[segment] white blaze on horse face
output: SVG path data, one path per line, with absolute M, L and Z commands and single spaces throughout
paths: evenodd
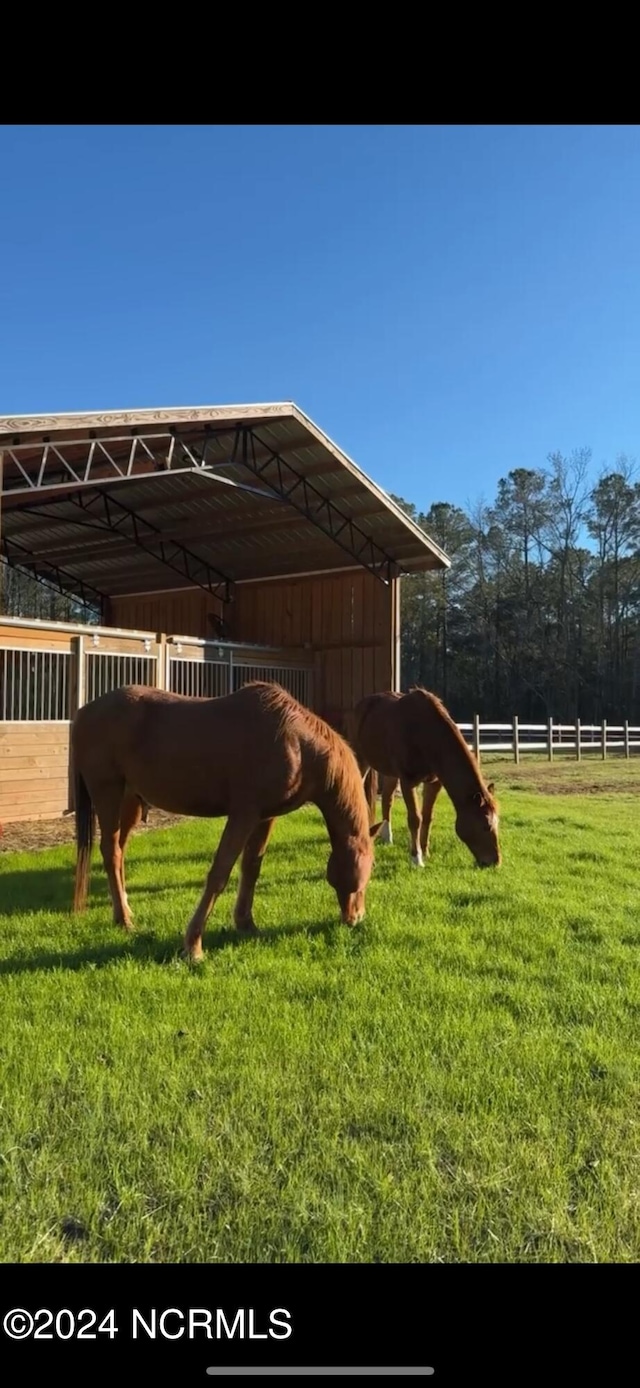
M 489 825 L 491 830 L 497 834 L 499 826 L 499 817 L 497 813 L 493 812 L 489 817 Z
M 382 844 L 393 844 L 392 830 L 389 821 L 384 820 L 382 824 L 377 837 L 377 841 Z

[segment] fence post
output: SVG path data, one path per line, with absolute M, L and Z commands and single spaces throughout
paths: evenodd
M 516 764 L 519 764 L 520 759 L 519 740 L 519 723 L 518 716 L 513 716 L 513 742 L 514 760 Z
M 71 716 L 86 703 L 85 656 L 85 642 L 83 634 L 79 636 L 72 638 L 72 648 L 75 658 L 76 669 L 74 706 L 71 711 Z
M 156 665 L 156 688 L 164 691 L 167 687 L 167 645 L 165 633 L 156 633 L 157 654 Z
M 606 720 L 602 720 L 601 729 L 601 739 L 602 745 L 601 749 L 602 759 L 605 760 L 607 755 L 606 739 L 607 733 L 607 724 Z
M 475 754 L 478 764 L 480 763 L 480 722 L 478 714 L 474 714 L 473 723 L 473 741 Z
M 75 664 L 75 679 L 71 679 L 71 693 L 69 714 L 72 721 L 75 714 L 86 703 L 85 656 L 85 644 L 83 635 L 71 638 L 71 649 Z M 71 745 L 69 745 L 68 778 L 68 814 L 75 812 L 75 775 Z
M 630 759 L 629 727 L 628 720 L 625 720 L 624 725 L 624 744 L 625 758 Z
M 553 719 L 549 717 L 548 724 L 548 732 L 547 741 L 548 759 L 550 763 L 553 759 Z
M 575 723 L 575 734 L 576 756 L 576 760 L 581 761 L 581 722 L 578 718 Z

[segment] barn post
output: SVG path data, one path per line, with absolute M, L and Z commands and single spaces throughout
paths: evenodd
M 81 634 L 73 638 L 71 643 L 75 661 L 75 678 L 73 704 L 71 711 L 72 718 L 77 710 L 81 708 L 86 702 L 86 673 L 85 650 L 85 637 Z
M 475 755 L 478 763 L 480 763 L 480 722 L 478 714 L 474 714 L 473 725 L 473 742 Z
M 4 453 L 0 448 L 0 554 L 1 552 L 2 522 L 2 500 L 3 478 L 3 473 Z M 0 564 L 0 613 L 2 613 L 3 607 L 3 602 L 4 570 L 5 566 Z
M 630 750 L 629 729 L 629 725 L 628 720 L 625 720 L 624 725 L 624 740 L 625 758 L 628 759 L 630 758 Z
M 391 689 L 395 692 L 401 692 L 401 610 L 400 577 L 391 580 L 391 675 Z
M 607 755 L 607 745 L 606 741 L 607 737 L 607 724 L 606 720 L 602 720 L 601 729 L 601 752 L 602 760 L 605 760 Z
M 514 760 L 516 764 L 519 764 L 520 759 L 519 738 L 519 723 L 518 716 L 514 714 L 513 721 L 513 742 Z
M 84 636 L 81 634 L 71 638 L 72 669 L 74 677 L 71 681 L 69 716 L 70 720 L 69 733 L 71 730 L 71 724 L 76 712 L 86 703 L 85 692 L 85 655 Z M 69 735 L 68 790 L 68 813 L 72 813 L 75 809 L 75 778 L 71 742 Z
M 156 633 L 156 640 L 157 651 L 156 656 L 156 688 L 164 691 L 167 687 L 167 641 L 165 633 Z
M 575 740 L 576 760 L 581 761 L 581 720 L 576 718 L 575 727 Z
M 553 761 L 553 719 L 549 717 L 548 724 L 547 749 L 549 762 Z

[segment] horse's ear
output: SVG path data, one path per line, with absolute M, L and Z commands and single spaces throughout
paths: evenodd
M 487 789 L 490 794 L 493 795 L 495 791 L 495 783 L 492 781 L 487 784 Z
M 370 839 L 375 840 L 378 836 L 383 825 L 384 821 L 382 821 L 377 824 L 370 826 L 369 833 Z
M 475 791 L 471 797 L 471 801 L 475 804 L 481 806 L 484 802 L 484 797 L 482 791 Z

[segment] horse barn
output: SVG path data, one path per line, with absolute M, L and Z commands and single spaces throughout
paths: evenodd
M 0 616 L 0 822 L 58 816 L 73 809 L 69 756 L 69 724 L 78 706 L 119 685 L 139 683 L 197 696 L 220 696 L 253 679 L 276 680 L 340 730 L 357 701 L 368 693 L 399 687 L 399 587 L 401 574 L 448 567 L 446 555 L 294 404 L 276 404 L 0 418 L 0 542 L 4 560 L 93 609 L 96 624 L 74 625 Z

